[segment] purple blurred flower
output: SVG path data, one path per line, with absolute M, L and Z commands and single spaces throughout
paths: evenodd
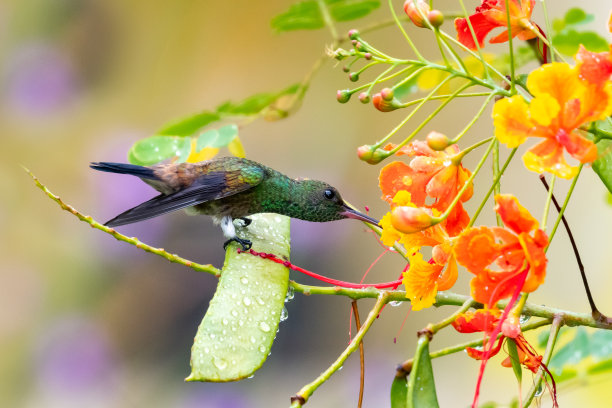
M 44 388 L 48 388 L 68 393 L 77 392 L 86 392 L 92 388 L 98 388 L 102 384 L 110 385 L 113 380 L 114 361 L 112 348 L 103 329 L 98 325 L 82 317 L 71 317 L 58 321 L 44 332 L 44 336 L 37 337 L 39 341 L 32 372 L 37 373 L 39 385 Z
M 30 43 L 17 48 L 7 60 L 3 75 L 7 90 L 6 94 L 7 102 L 17 110 L 22 111 L 26 114 L 41 114 L 50 113 L 72 102 L 78 90 L 77 77 L 74 67 L 68 56 L 52 44 L 38 43 Z

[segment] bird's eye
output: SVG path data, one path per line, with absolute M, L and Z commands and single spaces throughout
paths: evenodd
M 334 198 L 335 196 L 334 190 L 328 189 L 324 191 L 324 194 L 325 198 L 330 200 Z

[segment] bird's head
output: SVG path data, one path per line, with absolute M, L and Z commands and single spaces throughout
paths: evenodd
M 324 182 L 315 180 L 300 180 L 301 198 L 294 198 L 301 202 L 300 206 L 303 213 L 299 218 L 311 221 L 323 222 L 351 218 L 367 222 L 377 226 L 379 221 L 371 217 L 356 210 L 349 206 L 344 202 L 337 189 Z

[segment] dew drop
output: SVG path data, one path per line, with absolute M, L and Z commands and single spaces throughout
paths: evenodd
M 248 283 L 248 279 L 245 277 L 241 277 L 240 281 L 241 281 L 242 284 L 247 285 Z
M 244 297 L 243 300 L 242 300 L 245 306 L 249 306 L 251 303 L 251 299 L 248 297 Z
M 235 310 L 232 310 L 231 312 L 232 316 L 236 317 L 238 314 L 239 313 Z
M 265 306 L 265 302 L 259 297 L 257 297 L 256 300 L 258 304 L 263 306 L 264 304 Z
M 532 316 L 526 315 L 520 315 L 519 322 L 521 324 L 525 324 L 531 317 Z
M 294 297 L 294 291 L 293 287 L 290 286 L 287 291 L 285 299 L 285 302 L 291 301 Z
M 204 347 L 204 351 L 207 355 L 210 351 L 210 350 L 207 346 L 205 349 Z
M 388 303 L 389 305 L 393 307 L 397 307 L 401 305 L 403 303 L 400 301 L 392 301 Z
M 229 322 L 228 319 L 224 318 L 222 320 L 222 324 L 224 325 L 228 325 Z
M 281 322 L 286 320 L 288 317 L 288 311 L 285 306 L 283 308 L 280 315 L 280 320 Z
M 226 360 L 223 359 L 218 357 L 215 357 L 213 360 L 213 364 L 220 370 L 224 370 L 227 366 L 228 365 Z
M 269 332 L 270 330 L 270 326 L 265 322 L 260 322 L 259 327 L 263 332 Z
M 535 394 L 534 393 L 535 397 L 538 397 L 542 395 L 544 390 L 544 389 L 541 384 L 540 384 Z
M 211 339 L 213 339 L 217 336 L 213 333 L 209 333 L 211 334 L 209 335 Z
M 445 160 L 443 163 L 443 164 L 445 167 L 449 167 L 452 163 L 452 161 L 450 160 Z
M 250 339 L 251 343 L 254 343 L 252 344 L 256 343 L 256 338 L 253 336 L 251 336 Z
M 259 347 L 259 351 L 262 353 L 265 353 L 266 351 L 266 349 L 264 345 L 260 345 Z

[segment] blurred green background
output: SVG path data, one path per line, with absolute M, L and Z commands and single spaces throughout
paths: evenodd
M 266 2 L 30 0 L 0 1 L 0 186 L 3 198 L 0 202 L 0 407 L 273 407 L 289 405 L 289 397 L 325 369 L 347 345 L 350 305 L 346 298 L 297 295 L 287 306 L 290 318 L 281 324 L 270 358 L 251 380 L 225 384 L 186 383 L 192 339 L 216 286 L 216 278 L 198 273 L 119 242 L 62 211 L 39 191 L 19 165 L 27 166 L 54 192 L 83 212 L 102 222 L 155 194 L 138 180 L 94 172 L 88 168 L 89 161 L 125 161 L 130 144 L 151 134 L 168 120 L 259 92 L 276 91 L 301 80 L 331 41 L 327 30 L 274 33 L 268 21 L 288 8 L 289 2 L 275 0 Z M 292 176 L 327 180 L 357 206 L 369 205 L 374 216 L 382 216 L 385 210 L 377 185 L 378 168 L 357 161 L 355 147 L 378 140 L 404 118 L 405 112 L 381 113 L 354 100 L 344 106 L 335 101 L 335 90 L 352 86 L 335 61 L 327 61 L 312 83 L 299 112 L 279 122 L 256 121 L 240 131 L 248 156 Z M 357 281 L 383 249 L 357 221 L 320 224 L 293 221 L 293 263 L 338 279 Z M 612 228 L 611 208 L 605 202 L 605 188 L 588 168 L 567 211 L 601 310 L 612 314 L 610 232 Z M 365 339 L 366 371 L 365 407 L 388 406 L 389 389 L 396 365 L 414 353 L 415 331 L 453 311 L 450 307 L 410 314 L 402 333 L 397 333 L 409 307 L 387 307 Z M 119 229 L 124 233 L 201 263 L 223 264 L 222 235 L 209 219 L 176 213 Z M 588 307 L 566 236 L 561 232 L 552 244 L 547 282 L 529 301 L 585 312 Z M 443 407 L 467 406 L 471 401 L 479 364 L 462 353 L 434 361 L 439 399 Z M 356 406 L 360 362 L 355 354 L 312 398 L 307 406 L 322 407 Z M 611 376 L 599 376 L 560 391 L 560 406 L 607 407 L 612 396 Z M 512 192 L 539 218 L 545 193 L 536 177 L 516 161 L 503 181 L 502 192 Z M 495 359 L 488 366 L 481 401 L 510 402 L 516 388 L 513 374 Z M 433 129 L 455 135 L 479 108 L 464 102 L 452 104 L 422 135 Z M 367 37 L 392 55 L 409 56 L 409 49 L 394 26 Z M 395 280 L 404 264 L 389 253 L 370 271 L 369 281 Z M 592 26 L 604 35 L 610 2 L 601 0 L 583 3 L 597 17 Z M 342 32 L 390 17 L 385 5 L 366 19 L 338 26 Z M 436 58 L 435 49 L 426 30 L 408 29 L 429 57 Z M 491 121 L 485 118 L 470 132 L 464 146 L 491 134 Z M 435 338 L 432 350 L 467 339 L 446 331 Z M 561 16 L 575 1 L 548 1 L 551 17 Z M 484 172 L 468 210 L 472 211 L 489 184 Z M 453 290 L 467 294 L 469 277 L 463 273 Z M 404 135 L 424 117 L 423 113 L 400 132 Z M 480 222 L 493 223 L 492 206 Z M 557 186 L 560 197 L 570 184 L 560 181 Z M 292 272 L 292 278 L 309 284 L 315 282 Z M 361 301 L 363 316 L 372 302 Z M 468 167 L 479 158 L 469 157 Z

